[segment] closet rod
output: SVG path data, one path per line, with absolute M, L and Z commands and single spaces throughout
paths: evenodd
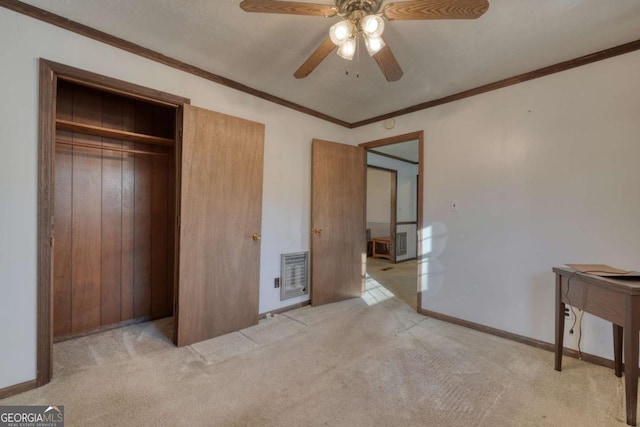
M 77 146 L 81 147 L 119 152 L 155 156 L 170 156 L 169 153 L 158 152 L 154 152 L 143 150 L 139 150 L 123 148 L 108 146 L 103 146 L 95 144 L 79 142 L 57 138 L 55 142 L 58 144 L 72 146 Z

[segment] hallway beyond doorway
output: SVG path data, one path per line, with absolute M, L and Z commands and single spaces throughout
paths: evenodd
M 367 275 L 379 282 L 382 286 L 394 294 L 400 300 L 415 310 L 417 303 L 417 260 L 414 259 L 394 264 L 387 260 L 378 258 L 369 257 L 367 260 Z

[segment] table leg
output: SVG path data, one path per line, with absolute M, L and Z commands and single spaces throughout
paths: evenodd
M 564 315 L 565 305 L 562 301 L 562 283 L 560 274 L 556 274 L 556 304 L 555 323 L 556 327 L 555 334 L 555 370 L 561 371 L 562 358 L 563 352 L 563 347 L 564 327 L 565 319 Z
M 618 378 L 622 376 L 622 351 L 623 327 L 615 324 L 613 324 L 613 331 L 614 353 L 614 364 L 615 374 Z
M 639 329 L 640 323 L 635 309 L 637 305 L 632 298 L 627 297 L 626 304 L 625 323 L 623 333 L 623 341 L 625 367 L 624 371 L 625 385 L 626 409 L 627 425 L 636 426 L 638 383 L 638 379 Z

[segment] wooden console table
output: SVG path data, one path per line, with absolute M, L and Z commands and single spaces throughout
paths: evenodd
M 614 360 L 615 376 L 622 377 L 622 352 L 624 347 L 624 373 L 625 377 L 626 419 L 628 425 L 636 426 L 638 383 L 638 366 L 640 319 L 640 280 L 615 279 L 578 272 L 569 268 L 556 268 L 552 268 L 556 276 L 555 351 L 555 370 L 561 371 L 565 316 L 564 312 L 566 304 L 612 322 L 613 327 Z
M 378 238 L 373 238 L 373 258 L 380 258 L 391 259 L 391 239 L 388 237 L 380 237 Z

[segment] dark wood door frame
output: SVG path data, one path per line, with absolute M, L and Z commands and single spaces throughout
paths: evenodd
M 176 108 L 176 130 L 182 128 L 182 105 L 191 103 L 188 99 L 82 70 L 40 58 L 39 63 L 38 171 L 37 280 L 37 369 L 35 386 L 39 387 L 50 382 L 52 376 L 53 356 L 53 323 L 52 319 L 53 311 L 52 291 L 53 281 L 53 219 L 55 203 L 54 199 L 56 94 L 58 79 L 63 79 L 101 90 L 149 102 Z M 176 131 L 175 151 L 176 173 L 176 217 L 179 217 L 181 150 L 181 139 L 178 131 Z M 179 241 L 176 234 L 176 260 L 178 259 Z M 177 288 L 177 275 L 174 279 L 174 288 Z
M 383 146 L 418 140 L 419 152 L 418 175 L 420 180 L 424 180 L 424 130 L 408 133 L 358 144 L 368 150 Z M 422 238 L 423 226 L 423 212 L 424 190 L 424 183 L 419 181 L 417 199 L 417 226 L 418 234 L 417 255 L 418 277 L 416 286 L 417 288 L 417 304 L 416 308 L 419 313 L 422 308 L 422 295 L 420 282 L 423 272 Z
M 396 251 L 395 244 L 396 240 L 397 216 L 397 170 L 377 166 L 367 165 L 367 169 L 375 169 L 388 172 L 391 174 L 390 195 L 390 228 L 389 232 L 390 240 L 389 250 L 390 260 L 392 263 L 396 263 Z M 368 191 L 368 187 L 366 186 L 364 191 Z M 365 202 L 366 204 L 366 197 Z

